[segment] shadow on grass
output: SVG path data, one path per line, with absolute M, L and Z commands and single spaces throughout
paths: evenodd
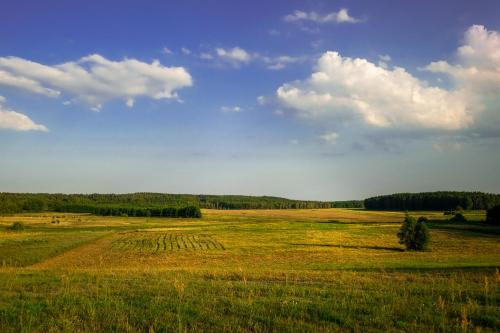
M 493 237 L 500 236 L 500 228 L 492 225 L 483 221 L 477 221 L 455 222 L 447 220 L 431 220 L 426 223 L 430 229 L 443 230 L 461 235 L 462 236 L 486 236 Z
M 339 248 L 356 249 L 363 249 L 378 250 L 395 251 L 400 252 L 404 252 L 404 249 L 396 247 L 371 246 L 365 246 L 343 245 L 332 244 L 316 243 L 318 244 L 312 243 L 290 243 L 290 245 L 299 246 L 325 247 Z
M 413 267 L 409 266 L 395 267 L 387 266 L 389 267 L 349 267 L 339 268 L 338 270 L 348 271 L 363 272 L 368 272 L 405 273 L 430 273 L 453 274 L 457 272 L 482 272 L 490 274 L 494 273 L 498 270 L 498 266 L 494 265 L 487 265 L 467 265 L 445 266 L 427 267 L 417 266 Z

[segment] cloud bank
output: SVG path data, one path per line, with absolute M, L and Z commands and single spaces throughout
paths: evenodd
M 121 61 L 115 61 L 109 60 L 98 54 L 94 54 L 75 61 L 52 66 L 42 64 L 17 57 L 0 57 L 0 85 L 8 86 L 51 97 L 57 97 L 63 94 L 67 94 L 90 105 L 93 110 L 99 110 L 105 102 L 116 99 L 123 100 L 127 106 L 133 106 L 135 98 L 146 97 L 156 99 L 178 99 L 177 90 L 187 87 L 192 86 L 192 77 L 184 67 L 170 67 L 162 66 L 159 61 L 154 61 L 150 64 L 133 59 L 125 59 Z

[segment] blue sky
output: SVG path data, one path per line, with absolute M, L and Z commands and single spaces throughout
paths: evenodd
M 500 192 L 500 129 L 500 3 L 496 1 L 174 1 L 89 1 L 80 3 L 64 1 L 13 1 L 3 4 L 0 13 L 0 191 L 59 192 L 155 192 L 272 195 L 304 199 L 341 200 L 402 191 L 469 190 Z

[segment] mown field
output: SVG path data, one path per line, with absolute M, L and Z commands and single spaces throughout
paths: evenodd
M 432 239 L 429 252 L 406 252 L 398 242 L 396 234 L 404 217 L 404 213 L 343 209 L 312 210 L 253 210 L 231 211 L 204 210 L 202 219 L 107 217 L 73 214 L 31 214 L 0 217 L 0 332 L 186 332 L 201 331 L 224 332 L 334 332 L 338 331 L 473 332 L 500 332 L 500 229 L 484 224 L 484 212 L 474 211 L 465 214 L 469 222 L 449 222 L 441 212 L 413 212 L 412 216 L 428 216 Z M 27 227 L 21 231 L 7 230 L 17 220 Z

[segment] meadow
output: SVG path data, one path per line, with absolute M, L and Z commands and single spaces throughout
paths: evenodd
M 189 332 L 200 331 L 223 332 L 333 332 L 341 331 L 470 332 L 494 332 L 500 330 L 500 229 L 484 223 L 485 211 L 466 211 L 467 222 L 450 222 L 442 212 L 411 212 L 415 216 L 427 216 L 431 234 L 430 252 L 406 252 L 395 236 L 405 215 L 401 212 L 334 208 L 330 209 L 262 210 L 203 210 L 203 217 L 199 219 L 94 216 L 86 214 L 54 213 L 19 214 L 0 217 L 0 332 Z M 8 230 L 14 222 L 22 222 L 26 229 L 18 231 Z

